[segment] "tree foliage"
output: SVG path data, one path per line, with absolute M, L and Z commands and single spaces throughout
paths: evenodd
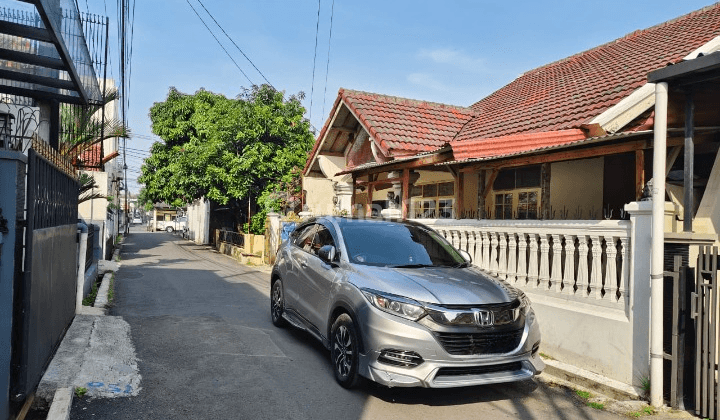
M 145 185 L 141 195 L 145 201 L 164 202 L 174 206 L 183 206 L 203 196 L 224 205 L 234 200 L 246 199 L 250 196 L 260 204 L 265 211 L 275 209 L 280 205 L 275 196 L 287 186 L 296 184 L 300 172 L 294 169 L 303 167 L 314 141 L 308 122 L 303 117 L 304 110 L 297 95 L 288 97 L 267 85 L 256 86 L 233 99 L 204 90 L 188 95 L 171 88 L 165 101 L 154 104 L 150 111 L 153 132 L 164 141 L 152 144 L 150 157 L 145 160 L 139 182 Z

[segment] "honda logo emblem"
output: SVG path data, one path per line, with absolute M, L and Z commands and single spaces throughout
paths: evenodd
M 494 323 L 494 315 L 492 311 L 488 310 L 474 310 L 474 316 L 476 325 L 483 327 L 492 326 Z

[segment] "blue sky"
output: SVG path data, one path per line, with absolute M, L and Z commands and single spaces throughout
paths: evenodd
M 335 0 L 328 66 L 328 46 L 332 0 L 321 0 L 314 85 L 312 77 L 319 1 L 301 0 L 201 0 L 235 42 L 275 87 L 289 94 L 305 91 L 306 115 L 318 130 L 322 127 L 340 87 L 463 106 L 468 106 L 510 82 L 524 72 L 712 4 L 706 1 L 626 1 L 609 0 L 597 1 L 415 1 Z M 129 149 L 148 150 L 152 141 L 148 112 L 153 103 L 164 100 L 171 85 L 188 94 L 203 88 L 232 98 L 250 84 L 219 46 L 185 0 L 136 1 L 128 121 L 136 137 L 128 141 Z M 196 0 L 189 0 L 254 84 L 263 83 L 263 78 L 228 40 Z M 137 192 L 139 187 L 135 181 L 141 164 L 142 152 L 128 156 L 130 191 Z M 104 14 L 104 3 L 78 1 L 81 10 Z M 108 10 L 114 20 L 115 4 L 107 4 Z

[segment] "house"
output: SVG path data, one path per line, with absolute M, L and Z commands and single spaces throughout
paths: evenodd
M 529 71 L 470 107 L 458 107 L 341 89 L 304 169 L 303 185 L 310 210 L 317 214 L 341 212 L 370 216 L 375 209 L 386 215 L 416 219 L 440 231 L 453 244 L 470 252 L 476 265 L 527 292 L 534 304 L 543 328 L 543 351 L 555 358 L 641 390 L 643 381 L 650 376 L 650 325 L 658 322 L 649 309 L 652 202 L 645 200 L 659 183 L 652 183 L 654 163 L 656 86 L 647 79 L 648 73 L 675 63 L 695 60 L 720 49 L 720 3 Z M 667 201 L 662 205 L 665 253 L 682 255 L 684 263 L 692 266 L 700 244 L 718 243 L 720 204 L 718 198 L 720 122 L 713 89 L 696 91 L 693 99 L 703 106 L 695 113 L 690 145 L 686 142 L 685 97 L 670 102 L 667 112 L 666 149 Z
M 119 137 L 110 137 L 92 145 L 81 152 L 75 162 L 76 167 L 83 173 L 93 177 L 98 187 L 97 193 L 102 196 L 78 204 L 78 216 L 89 224 L 98 226 L 99 236 L 103 259 L 110 259 L 117 235 L 120 231 L 120 205 L 121 188 L 123 184 L 123 173 L 119 158 Z M 100 109 L 93 115 L 93 119 L 98 123 L 102 121 L 118 121 L 118 103 L 117 98 Z M 100 80 L 107 90 L 115 90 L 114 80 Z

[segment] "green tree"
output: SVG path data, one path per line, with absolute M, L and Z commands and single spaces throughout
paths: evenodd
M 274 198 L 289 185 L 296 185 L 300 172 L 295 168 L 303 168 L 314 141 L 308 122 L 303 118 L 304 110 L 300 102 L 302 97 L 294 95 L 289 97 L 267 85 L 253 87 L 232 99 L 202 89 L 192 95 L 183 94 L 171 87 L 166 101 L 154 104 L 150 111 L 153 132 L 164 141 L 152 144 L 150 157 L 145 160 L 139 180 L 144 186 L 143 198 L 155 202 L 163 201 L 174 206 L 182 206 L 204 196 L 223 205 L 251 199 L 260 205 L 260 213 L 252 219 L 260 220 L 267 211 L 279 209 L 283 201 Z M 251 223 L 252 230 L 258 233 L 263 230 L 264 222 Z

